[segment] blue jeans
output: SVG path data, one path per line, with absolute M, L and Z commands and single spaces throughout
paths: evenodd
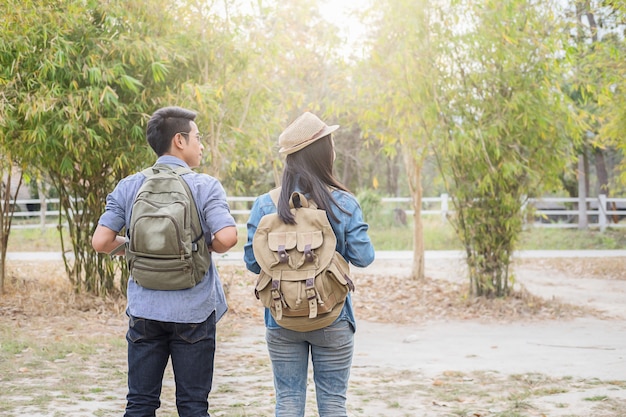
M 315 388 L 319 417 L 340 417 L 347 416 L 346 405 L 346 397 L 354 347 L 354 330 L 347 320 L 340 320 L 325 328 L 309 332 L 298 332 L 286 329 L 266 329 L 266 340 L 273 370 L 276 395 L 276 417 L 303 417 L 305 412 L 309 351 L 313 365 Z
M 160 406 L 160 397 L 164 372 L 169 358 L 171 358 L 176 388 L 176 404 L 180 417 L 208 417 L 208 396 L 212 386 L 215 348 L 215 333 L 216 329 L 215 312 L 205 322 L 184 324 L 157 321 L 129 316 L 129 328 L 126 336 L 128 344 L 128 390 L 125 417 L 153 417 Z

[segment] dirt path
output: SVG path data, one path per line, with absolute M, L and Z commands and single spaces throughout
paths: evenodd
M 541 372 L 556 376 L 570 376 L 605 379 L 626 379 L 626 279 L 604 279 L 581 272 L 569 275 L 559 269 L 550 268 L 554 263 L 539 259 L 519 261 L 513 268 L 517 282 L 516 287 L 522 286 L 532 293 L 546 299 L 597 310 L 604 318 L 585 317 L 564 321 L 540 321 L 499 323 L 486 317 L 479 321 L 446 320 L 409 325 L 371 323 L 361 319 L 357 336 L 357 352 L 367 362 L 374 359 L 382 365 L 402 369 L 413 369 L 432 375 L 449 370 L 467 371 L 484 370 L 496 370 L 501 373 Z M 437 259 L 426 261 L 426 274 L 429 278 L 459 282 L 466 280 L 464 264 L 458 259 Z M 410 262 L 394 260 L 377 262 L 372 268 L 374 274 L 392 270 L 396 274 L 409 274 Z
M 462 415 L 485 416 L 626 416 L 626 404 L 626 280 L 597 276 L 597 272 L 575 266 L 581 261 L 548 261 L 540 259 L 518 260 L 513 269 L 516 279 L 515 288 L 523 287 L 532 293 L 546 299 L 600 311 L 595 315 L 566 320 L 523 320 L 504 323 L 484 317 L 479 320 L 427 320 L 410 325 L 359 320 L 351 385 L 351 401 L 356 402 L 355 409 L 364 411 L 353 415 L 394 417 L 414 415 L 441 416 Z M 467 280 L 462 260 L 454 258 L 426 260 L 426 275 L 431 279 L 460 284 Z M 409 276 L 410 260 L 377 260 L 372 266 L 360 272 L 376 275 Z M 257 326 L 246 330 L 245 342 L 238 345 L 254 346 L 255 355 L 264 351 L 263 330 Z M 520 396 L 514 400 L 518 405 L 508 408 L 493 400 L 493 396 Z M 400 308 L 395 312 L 401 315 L 404 311 Z
M 516 260 L 512 271 L 516 278 L 515 288 L 522 287 L 548 301 L 532 296 L 506 302 L 514 308 L 499 312 L 494 304 L 476 305 L 472 300 L 461 300 L 466 279 L 463 263 L 458 257 L 437 256 L 426 260 L 427 283 L 408 282 L 409 260 L 381 259 L 365 270 L 355 270 L 358 281 L 354 297 L 358 326 L 348 403 L 350 417 L 542 417 L 626 417 L 626 257 L 598 258 L 526 258 Z M 64 280 L 61 264 L 38 254 L 38 260 L 11 259 L 13 279 L 19 286 L 0 303 L 0 416 L 56 417 L 117 416 L 123 415 L 126 371 L 124 334 L 126 326 L 122 303 L 108 303 L 93 297 L 79 297 L 69 289 L 60 289 Z M 274 397 L 260 309 L 251 299 L 253 278 L 245 275 L 240 258 L 218 261 L 229 295 L 231 310 L 219 325 L 214 388 L 210 398 L 213 417 L 272 417 Z M 171 368 L 167 368 L 159 417 L 176 417 L 173 379 Z M 386 280 L 394 287 L 374 294 L 383 301 L 376 306 L 368 296 L 378 280 Z M 309 385 L 306 417 L 317 417 L 312 381 Z M 540 310 L 532 309 L 531 303 L 543 303 Z M 49 279 L 49 287 L 39 285 Z

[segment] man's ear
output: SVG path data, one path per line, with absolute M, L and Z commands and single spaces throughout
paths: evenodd
M 183 149 L 183 143 L 184 139 L 181 134 L 176 134 L 173 139 L 173 145 L 177 147 L 175 148 L 182 149 Z

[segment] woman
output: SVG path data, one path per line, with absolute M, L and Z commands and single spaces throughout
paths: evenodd
M 333 163 L 335 158 L 334 143 L 331 135 L 339 126 L 328 126 L 312 113 L 306 112 L 295 120 L 279 137 L 280 154 L 286 155 L 280 197 L 276 208 L 268 192 L 257 198 L 251 210 L 248 226 L 248 239 L 244 249 L 244 258 L 247 268 L 257 274 L 261 271 L 253 253 L 252 240 L 260 220 L 264 215 L 276 212 L 285 223 L 293 223 L 293 216 L 289 209 L 289 198 L 294 191 L 302 192 L 307 199 L 312 199 L 320 209 L 325 210 L 337 239 L 336 250 L 349 262 L 358 267 L 365 267 L 374 261 L 374 250 L 367 232 L 368 226 L 363 220 L 361 209 L 356 199 L 333 175 Z M 308 332 L 298 332 L 280 327 L 266 308 L 265 313 L 266 339 L 273 370 L 276 395 L 276 417 L 303 417 L 305 410 L 309 353 L 313 366 L 319 417 L 337 417 L 346 416 L 346 397 L 354 347 L 354 334 L 356 327 L 350 293 L 342 310 L 335 322 L 325 328 Z

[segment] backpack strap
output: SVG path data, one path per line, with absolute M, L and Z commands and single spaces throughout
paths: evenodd
M 281 187 L 279 187 L 272 189 L 269 193 L 269 194 L 272 200 L 276 207 L 277 207 L 281 191 Z
M 306 271 L 308 275 L 306 281 L 305 287 L 305 291 L 309 308 L 309 318 L 313 318 L 317 317 L 318 309 L 317 310 L 318 301 L 322 301 L 321 300 L 315 287 L 315 282 L 316 270 L 310 269 Z
M 198 211 L 194 196 L 189 186 L 186 181 L 182 177 L 182 175 L 193 172 L 192 170 L 186 167 L 180 167 L 173 171 L 178 175 L 178 177 L 186 191 L 191 201 L 192 211 L 196 213 L 196 216 L 191 216 L 192 222 L 192 226 L 191 224 L 192 231 L 198 231 L 198 235 L 192 240 L 193 246 L 192 250 L 197 251 L 198 249 L 198 243 L 203 237 L 203 232 L 200 219 L 200 215 Z

